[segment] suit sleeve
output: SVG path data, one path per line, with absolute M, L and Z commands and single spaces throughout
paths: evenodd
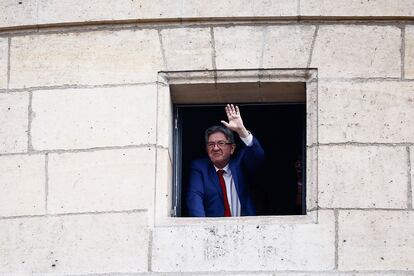
M 201 170 L 197 169 L 194 163 L 192 163 L 190 169 L 190 173 L 187 193 L 186 198 L 186 203 L 189 215 L 193 217 L 205 217 L 205 211 L 203 202 L 204 196 L 204 190 L 202 177 Z
M 254 137 L 253 138 L 252 145 L 250 146 L 245 146 L 243 149 L 242 163 L 243 163 L 245 169 L 251 174 L 257 171 L 262 165 L 264 161 L 264 151 L 259 141 Z

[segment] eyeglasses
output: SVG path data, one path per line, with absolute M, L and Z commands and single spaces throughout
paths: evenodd
M 206 144 L 208 148 L 214 148 L 216 144 L 219 148 L 222 148 L 226 146 L 227 145 L 233 144 L 230 142 L 223 141 L 219 141 L 217 142 L 209 142 Z

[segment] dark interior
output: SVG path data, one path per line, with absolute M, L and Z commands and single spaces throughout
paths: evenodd
M 255 177 L 251 189 L 256 209 L 258 215 L 296 215 L 305 214 L 305 186 L 301 191 L 298 187 L 298 181 L 306 183 L 304 174 L 306 166 L 305 162 L 306 112 L 304 103 L 284 104 L 239 104 L 244 124 L 261 143 L 264 149 L 266 158 L 265 164 Z M 187 212 L 184 199 L 188 180 L 189 166 L 191 160 L 206 156 L 204 142 L 204 130 L 210 126 L 220 124 L 220 120 L 227 120 L 223 105 L 204 105 L 194 106 L 179 105 L 175 110 L 181 132 L 181 140 L 179 136 L 177 141 L 181 141 L 181 161 L 181 178 L 182 182 L 181 197 L 181 216 L 187 216 Z M 237 148 L 242 143 L 236 134 Z

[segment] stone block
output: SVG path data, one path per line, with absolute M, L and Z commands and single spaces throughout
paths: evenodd
M 49 154 L 48 171 L 49 175 L 48 182 L 48 213 L 70 213 L 104 211 L 118 211 L 140 209 L 153 209 L 155 178 L 155 148 L 144 148 L 100 151 L 75 153 L 55 154 Z
M 351 17 L 371 17 L 375 16 L 380 17 L 393 16 L 391 17 L 402 16 L 414 16 L 414 3 L 410 0 L 401 0 L 397 1 L 389 0 L 351 0 L 341 1 L 319 0 L 301 0 L 300 7 L 300 16 L 329 16 L 338 17 L 342 16 Z
M 0 93 L 0 153 L 13 153 L 26 152 L 28 145 L 28 115 L 29 97 L 28 93 L 22 93 Z
M 81 89 L 43 90 L 33 92 L 33 102 L 32 106 L 35 116 L 32 123 L 32 139 L 33 147 L 38 150 L 55 149 L 76 149 L 115 146 L 139 145 L 146 144 L 155 144 L 156 103 L 156 85 L 143 85 L 141 86 L 115 87 L 109 88 Z
M 16 1 L 6 0 L 1 2 L 0 9 L 5 11 L 0 17 L 0 27 L 12 27 L 17 26 L 68 23 L 79 23 L 99 21 L 137 20 L 154 19 L 200 18 L 241 17 L 280 16 L 297 16 L 298 0 L 270 0 L 253 1 L 245 0 L 239 1 L 235 0 L 225 1 L 214 0 L 207 4 L 203 1 L 199 0 L 159 0 L 155 1 L 147 0 L 134 1 L 126 0 L 119 0 L 115 1 L 107 0 L 92 0 L 87 2 L 79 0 L 66 1 L 52 0 L 40 0 Z
M 373 26 L 363 25 L 359 26 L 353 25 L 333 25 L 329 26 L 320 26 L 314 47 L 311 67 L 318 68 L 318 72 L 319 78 L 350 78 L 355 77 L 359 78 L 388 77 L 400 78 L 401 74 L 401 31 L 398 27 L 390 26 Z
M 385 276 L 407 276 L 407 272 L 393 271 L 395 272 L 372 272 L 360 271 L 344 272 L 340 272 L 334 271 L 336 272 L 305 272 L 307 273 L 299 272 L 292 272 L 288 273 L 284 272 L 277 272 L 272 275 L 275 276 L 286 276 L 284 275 L 291 276 L 333 276 L 331 275 L 338 276 L 380 276 L 378 275 Z
M 317 144 L 318 140 L 318 82 L 315 80 L 306 83 L 306 140 L 306 145 L 311 146 Z
M 338 146 L 323 146 L 319 148 L 318 172 L 319 206 L 326 208 L 407 208 L 407 185 L 408 181 L 407 170 L 407 156 L 406 147 L 359 146 L 342 145 Z
M 405 78 L 410 79 L 414 79 L 414 26 L 410 25 L 408 25 L 407 27 L 406 25 L 405 36 Z
M 10 72 L 10 88 L 36 87 L 42 86 L 120 84 L 156 81 L 157 76 L 155 72 L 163 69 L 163 63 L 158 35 L 156 30 L 120 30 L 118 31 L 97 31 L 77 33 L 53 34 L 43 34 L 13 37 L 11 41 L 10 57 L 12 66 Z
M 210 28 L 180 28 L 176 29 L 165 29 L 161 31 L 161 33 L 166 60 L 168 70 L 199 70 L 212 69 L 212 56 L 213 52 L 211 42 Z
M 409 142 L 414 142 L 414 82 L 381 81 L 363 82 L 338 82 L 320 81 L 319 86 L 318 104 L 319 110 L 318 122 L 319 124 L 319 142 L 324 143 L 355 142 L 402 143 Z
M 311 147 L 307 147 L 306 152 L 306 210 L 316 210 L 318 206 L 318 161 L 317 163 L 318 157 L 318 147 L 315 146 Z
M 403 271 L 414 270 L 414 263 L 412 257 L 414 254 L 414 233 L 412 230 L 414 227 L 414 211 L 364 211 L 354 210 L 352 211 L 340 211 L 338 221 L 339 234 L 338 255 L 338 266 L 339 270 L 399 270 Z
M 173 107 L 171 97 L 170 88 L 166 85 L 158 82 L 157 89 L 157 102 L 158 106 L 157 107 L 157 146 L 160 146 L 164 148 L 168 148 L 172 156 L 173 150 L 173 144 L 172 146 L 173 140 Z
M 147 0 L 134 1 L 128 0 L 119 0 L 115 1 L 109 0 L 92 0 L 87 2 L 80 0 L 63 1 L 55 0 L 38 0 L 38 15 L 37 20 L 39 24 L 63 23 L 72 22 L 108 21 L 113 20 L 147 19 L 178 18 L 180 10 L 180 0 L 158 0 L 157 1 Z
M 0 184 L 1 188 L 0 199 L 0 217 L 30 215 L 40 215 L 45 213 L 45 206 L 46 202 L 45 197 L 46 176 L 45 167 L 45 159 L 44 155 L 15 155 L 11 156 L 0 156 Z M 0 246 L 0 253 L 1 251 L 1 244 Z
M 2 11 L 0 14 L 0 28 L 17 26 L 32 25 L 36 24 L 37 20 L 37 0 L 27 0 L 23 1 L 7 0 L 3 0 L 0 4 L 0 8 Z
M 411 169 L 410 167 L 411 177 L 411 181 L 410 179 L 411 187 L 411 191 L 408 192 L 411 192 L 411 206 L 414 206 L 414 147 L 410 147 L 410 161 Z
M 0 38 L 0 89 L 5 89 L 7 88 L 8 74 L 8 38 Z
M 309 59 L 313 35 L 315 30 L 315 26 L 297 26 L 269 26 L 265 31 L 265 44 L 263 56 L 263 68 L 305 68 Z
M 156 272 L 194 272 L 198 271 L 223 272 L 227 271 L 240 272 L 287 270 L 332 270 L 334 266 L 334 238 L 335 232 L 333 211 L 319 211 L 319 223 L 267 224 L 249 224 L 249 218 L 228 219 L 228 223 L 217 223 L 215 219 L 206 220 L 200 225 L 173 227 L 162 227 L 154 229 L 152 258 L 152 269 Z M 244 222 L 236 223 L 243 220 Z
M 156 189 L 155 214 L 155 218 L 157 225 L 161 225 L 168 221 L 168 217 L 171 217 L 172 204 L 174 199 L 172 194 L 173 188 L 172 182 L 173 180 L 172 161 L 171 159 L 172 155 L 170 155 L 167 149 L 162 149 L 158 148 L 157 151 L 156 179 Z M 184 198 L 181 199 L 184 201 Z
M 237 27 L 220 27 L 214 28 L 215 49 L 216 55 L 216 65 L 217 69 L 231 69 L 256 68 L 260 67 L 264 35 L 264 27 L 239 26 Z M 237 36 L 233 35 L 237 33 Z
M 210 1 L 208 5 L 204 0 L 183 0 L 183 6 L 182 17 L 186 18 L 203 17 L 239 17 L 272 16 L 297 16 L 297 0 L 272 0 L 268 1 L 230 0 L 226 1 L 214 0 Z
M 205 273 L 199 274 L 197 273 L 198 276 L 223 276 L 227 275 L 236 276 L 272 276 L 275 274 L 267 273 L 233 273 L 229 274 L 225 273 L 218 273 L 220 274 L 214 273 Z
M 118 213 L 116 214 L 98 214 L 67 216 L 44 217 L 4 220 L 0 221 L 0 251 L 3 255 L 0 259 L 0 273 L 4 275 L 31 274 L 36 273 L 64 275 L 111 273 L 115 271 L 120 273 L 137 272 L 145 272 L 148 268 L 147 259 L 149 240 L 145 213 Z

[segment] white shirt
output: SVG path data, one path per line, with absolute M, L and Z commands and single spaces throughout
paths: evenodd
M 241 214 L 241 209 L 240 202 L 235 185 L 234 180 L 232 176 L 231 171 L 229 167 L 229 163 L 221 170 L 224 170 L 223 176 L 225 183 L 226 187 L 226 191 L 229 203 L 231 214 L 233 217 L 240 216 Z M 245 146 L 251 146 L 253 142 L 253 137 L 251 133 L 250 132 L 248 136 L 244 138 L 240 137 L 242 141 L 247 145 Z M 215 168 L 217 173 L 218 169 L 219 170 L 216 166 Z

